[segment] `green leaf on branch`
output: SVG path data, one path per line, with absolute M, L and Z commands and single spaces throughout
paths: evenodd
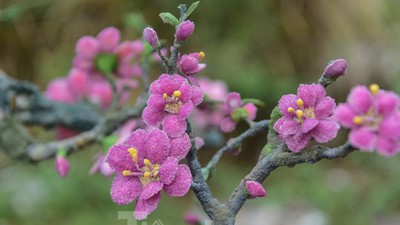
M 57 152 L 57 156 L 64 157 L 67 155 L 67 150 L 63 148 L 59 149 Z
M 200 1 L 196 1 L 198 2 L 194 2 L 188 9 L 186 13 L 185 20 L 190 17 L 190 16 L 197 7 L 199 5 Z
M 266 104 L 262 101 L 258 99 L 249 98 L 246 98 L 242 99 L 243 104 L 250 103 L 252 103 L 260 107 L 264 107 L 265 105 Z
M 166 12 L 162 13 L 159 14 L 159 15 L 163 22 L 166 23 L 170 24 L 174 26 L 180 25 L 179 24 L 180 22 L 179 21 L 175 16 L 170 13 Z
M 271 114 L 269 125 L 268 138 L 268 144 L 264 146 L 264 147 L 260 156 L 262 157 L 267 155 L 272 152 L 275 147 L 281 142 L 278 137 L 278 133 L 275 131 L 273 127 L 277 120 L 281 118 L 283 116 L 278 107 L 277 105 L 273 110 Z
M 98 70 L 104 74 L 110 74 L 117 66 L 118 61 L 117 60 L 117 56 L 113 54 L 102 54 L 98 56 L 97 56 L 95 60 L 95 65 Z
M 109 148 L 110 148 L 115 144 L 118 139 L 118 136 L 114 135 L 110 135 L 110 136 L 105 137 L 100 141 L 102 141 L 103 149 L 105 153 L 108 152 Z

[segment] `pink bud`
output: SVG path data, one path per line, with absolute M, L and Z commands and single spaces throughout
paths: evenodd
M 261 184 L 255 181 L 247 181 L 246 184 L 246 189 L 248 193 L 250 198 L 262 197 L 266 196 L 266 193 L 264 189 Z
M 144 29 L 143 34 L 143 35 L 145 39 L 152 47 L 156 47 L 158 45 L 159 41 L 158 36 L 155 30 L 149 27 L 148 27 Z
M 178 26 L 175 36 L 176 38 L 177 39 L 181 41 L 184 41 L 189 37 L 191 36 L 194 30 L 195 26 L 195 24 L 189 20 L 187 20 L 183 22 Z
M 248 103 L 244 105 L 243 108 L 247 111 L 248 115 L 248 118 L 251 120 L 255 120 L 257 111 L 257 106 L 256 108 L 255 104 L 251 103 Z
M 322 75 L 323 76 L 327 78 L 333 79 L 337 79 L 337 78 L 346 74 L 347 64 L 346 60 L 344 59 L 337 59 L 329 62 Z
M 195 137 L 195 145 L 197 149 L 199 149 L 204 146 L 205 142 L 204 142 L 203 138 L 199 137 Z
M 117 46 L 119 42 L 120 38 L 120 32 L 117 28 L 113 27 L 108 27 L 104 29 L 97 35 L 97 39 L 99 42 L 99 46 L 101 50 L 106 51 L 113 51 Z
M 188 213 L 184 216 L 184 220 L 187 224 L 192 225 L 196 225 L 200 223 L 200 219 L 199 216 L 193 213 Z
M 67 159 L 63 156 L 58 155 L 57 157 L 56 155 L 55 166 L 55 167 L 60 177 L 66 177 L 69 171 L 69 163 Z
M 88 78 L 87 73 L 81 70 L 72 68 L 74 69 L 71 69 L 67 77 L 67 79 L 68 85 L 70 89 L 76 96 L 81 97 L 86 95 L 88 90 L 87 91 L 88 85 Z
M 68 82 L 66 78 L 59 78 L 52 80 L 48 85 L 45 94 L 46 98 L 53 101 L 65 103 L 69 103 L 70 104 L 76 102 L 77 100 L 76 96 L 71 93 L 69 87 Z
M 179 62 L 179 65 L 178 65 L 181 72 L 186 75 L 189 75 L 197 73 L 199 65 L 198 63 L 198 59 L 197 59 L 194 57 L 187 55 L 183 55 Z
M 86 58 L 91 58 L 95 56 L 98 52 L 99 48 L 99 44 L 97 40 L 93 37 L 89 36 L 84 36 L 79 39 L 76 45 L 75 52 L 79 55 Z

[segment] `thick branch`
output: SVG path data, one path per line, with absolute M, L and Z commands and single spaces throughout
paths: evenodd
M 317 146 L 299 153 L 295 153 L 289 152 L 284 144 L 281 144 L 270 154 L 262 158 L 247 176 L 242 181 L 232 194 L 227 204 L 232 214 L 236 215 L 247 199 L 247 194 L 245 186 L 246 181 L 252 180 L 261 183 L 268 177 L 270 173 L 279 167 L 285 166 L 292 167 L 298 164 L 307 163 L 312 164 L 324 159 L 335 159 L 345 157 L 356 149 L 349 144 L 346 144 L 342 146 L 334 148 L 329 148 L 321 146 Z
M 99 115 L 85 104 L 68 105 L 54 102 L 47 100 L 34 84 L 24 81 L 18 81 L 8 77 L 5 73 L 0 70 L 0 109 L 5 112 L 12 114 L 14 118 L 25 124 L 33 124 L 42 126 L 47 128 L 61 125 L 67 127 L 80 131 L 84 131 L 92 129 L 100 120 Z

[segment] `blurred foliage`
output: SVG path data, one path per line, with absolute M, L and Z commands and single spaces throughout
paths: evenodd
M 190 38 L 183 51 L 205 51 L 207 68 L 203 74 L 226 81 L 232 91 L 237 91 L 247 98 L 260 98 L 267 106 L 258 114 L 260 119 L 266 117 L 282 94 L 295 92 L 298 84 L 316 82 L 328 61 L 335 58 L 345 58 L 349 64 L 347 76 L 340 79 L 327 91 L 339 101 L 343 101 L 351 86 L 358 84 L 380 83 L 383 88 L 400 91 L 400 16 L 398 12 L 400 1 L 388 0 L 338 0 L 330 1 L 308 0 L 247 0 L 221 0 L 217 1 L 202 1 L 191 18 L 197 24 L 194 36 Z M 141 29 L 150 23 L 161 37 L 171 44 L 174 29 L 161 21 L 157 14 L 168 11 L 178 15 L 177 6 L 182 3 L 190 4 L 195 1 L 159 0 L 111 1 L 101 0 L 4 0 L 0 2 L 0 67 L 15 78 L 31 80 L 44 88 L 50 79 L 67 74 L 70 67 L 77 39 L 84 35 L 95 35 L 106 26 L 116 26 L 122 30 L 124 40 L 140 38 Z M 400 161 L 399 157 L 389 159 L 373 154 L 355 153 L 343 160 L 325 161 L 312 166 L 303 165 L 288 169 L 282 168 L 272 174 L 265 186 L 270 195 L 265 199 L 251 201 L 243 210 L 255 205 L 274 205 L 278 207 L 317 208 L 327 217 L 328 224 L 355 225 L 383 224 L 400 211 L 400 183 L 397 179 Z M 126 224 L 125 220 L 118 220 L 118 211 L 131 211 L 134 206 L 118 206 L 113 204 L 108 195 L 111 179 L 100 176 L 88 177 L 87 172 L 97 149 L 93 149 L 71 156 L 71 173 L 67 179 L 58 178 L 51 161 L 33 165 L 10 162 L 1 155 L 0 186 L 0 224 Z M 228 156 L 211 182 L 212 189 L 223 199 L 227 198 L 232 189 L 249 170 L 256 160 L 258 151 L 265 140 L 265 134 L 246 142 L 241 158 Z M 153 220 L 161 219 L 164 224 L 182 224 L 181 215 L 189 209 L 193 211 L 197 204 L 193 198 L 172 198 L 164 197 L 159 208 L 148 220 L 151 225 Z M 203 162 L 212 155 L 212 150 L 201 155 Z M 398 220 L 392 224 L 400 224 Z M 158 72 L 152 74 L 155 78 Z

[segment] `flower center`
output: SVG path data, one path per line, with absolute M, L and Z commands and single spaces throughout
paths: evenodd
M 303 123 L 306 118 L 315 118 L 314 108 L 312 107 L 304 108 L 304 102 L 301 98 L 297 99 L 296 103 L 298 107 L 298 108 L 296 111 L 293 107 L 289 107 L 286 111 L 295 115 L 294 120 L 300 123 Z
M 373 130 L 377 130 L 379 127 L 379 126 L 383 119 L 382 115 L 377 115 L 373 106 L 371 106 L 365 114 L 358 115 L 353 118 L 353 123 L 357 125 L 367 126 L 373 129 Z M 369 87 L 369 89 L 372 95 L 376 95 L 379 91 L 380 89 L 379 85 L 375 84 L 371 84 Z
M 111 73 L 113 71 L 117 68 L 118 64 L 118 60 L 116 55 L 108 53 L 104 53 L 99 55 L 94 59 L 94 62 L 96 69 L 102 73 L 107 74 Z
M 165 111 L 170 113 L 177 114 L 183 104 L 181 100 L 179 99 L 181 95 L 181 93 L 179 90 L 175 90 L 171 96 L 168 96 L 167 93 L 164 93 L 163 95 L 163 99 L 167 102 L 164 108 Z
M 140 167 L 138 163 L 138 151 L 134 148 L 130 148 L 127 150 L 130 156 L 138 171 L 137 172 L 133 172 L 129 170 L 124 170 L 122 173 L 123 176 L 134 176 L 139 177 L 140 180 L 144 187 L 146 185 L 152 181 L 159 180 L 159 173 L 160 165 L 158 164 L 154 164 L 148 159 L 144 159 L 143 162 L 144 166 Z

